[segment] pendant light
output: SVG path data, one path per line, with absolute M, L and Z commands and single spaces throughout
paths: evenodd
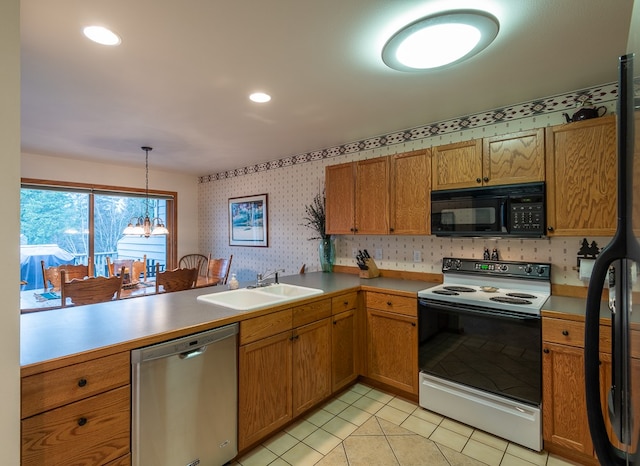
M 144 216 L 136 217 L 132 217 L 128 225 L 123 231 L 123 235 L 142 236 L 148 237 L 152 235 L 167 235 L 169 232 L 161 218 L 157 217 L 150 219 L 149 214 L 149 195 L 148 178 L 149 174 L 148 161 L 148 154 L 153 148 L 145 145 L 140 148 L 145 151 L 145 189 L 146 199 L 145 201 L 146 211 Z M 134 227 L 133 220 L 136 222 Z

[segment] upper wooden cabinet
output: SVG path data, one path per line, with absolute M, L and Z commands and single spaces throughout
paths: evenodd
M 546 140 L 547 222 L 549 235 L 566 236 L 612 236 L 616 227 L 617 172 L 615 115 L 555 126 L 547 128 Z
M 400 235 L 425 235 L 430 233 L 430 202 L 431 172 L 430 149 L 424 149 L 390 156 L 390 233 Z
M 430 234 L 430 187 L 431 181 L 430 148 L 416 151 L 344 164 L 330 166 L 326 167 L 326 233 L 331 234 L 404 234 L 411 235 Z
M 537 129 L 509 134 L 439 146 L 433 148 L 432 164 L 433 190 L 452 189 L 543 181 L 545 176 L 544 129 Z
M 326 234 L 389 234 L 389 161 L 387 156 L 372 159 L 326 167 L 325 187 L 326 201 Z
M 482 140 L 479 139 L 438 146 L 432 148 L 432 190 L 453 189 L 480 186 L 482 183 Z

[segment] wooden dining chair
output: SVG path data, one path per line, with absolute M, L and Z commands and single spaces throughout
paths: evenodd
M 91 277 L 83 279 L 74 279 L 67 281 L 66 269 L 61 269 L 61 307 L 68 307 L 67 298 L 71 298 L 71 305 L 80 305 L 91 304 L 109 301 L 120 298 L 124 273 L 124 266 L 119 276 L 107 277 Z
M 81 264 L 77 265 L 65 264 L 58 266 L 45 267 L 45 263 L 43 259 L 41 262 L 41 266 L 42 270 L 44 291 L 60 291 L 61 287 L 61 271 L 65 270 L 66 274 L 65 275 L 67 280 L 78 279 L 83 279 L 86 277 L 91 277 L 93 274 L 93 270 L 91 258 L 89 258 L 88 265 Z
M 199 276 L 207 276 L 207 271 L 208 257 L 204 255 L 200 254 L 188 254 L 183 256 L 179 259 L 178 268 L 197 268 Z
M 198 276 L 198 268 L 179 268 L 162 272 L 160 272 L 160 264 L 156 262 L 156 278 L 155 282 L 156 293 L 160 293 L 160 287 L 162 287 L 165 292 L 171 292 L 189 289 L 194 287 Z
M 213 284 L 217 278 L 217 284 L 222 285 L 226 284 L 227 282 L 233 255 L 231 255 L 228 259 L 222 258 L 211 258 L 211 254 L 209 254 L 207 272 L 207 277 L 209 281 Z

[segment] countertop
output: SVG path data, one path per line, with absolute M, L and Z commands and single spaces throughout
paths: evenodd
M 46 362 L 49 369 L 68 364 L 68 357 L 81 355 L 89 359 L 120 351 L 124 351 L 195 333 L 264 314 L 279 308 L 284 309 L 304 302 L 359 289 L 370 290 L 378 289 L 383 291 L 415 297 L 418 291 L 437 285 L 430 282 L 389 278 L 361 279 L 355 274 L 314 272 L 305 274 L 281 277 L 280 282 L 322 289 L 324 293 L 305 300 L 285 303 L 260 310 L 245 312 L 201 302 L 196 299 L 199 295 L 225 291 L 226 287 L 211 287 L 142 297 L 97 304 L 30 313 L 21 315 L 20 361 L 23 375 L 39 372 L 41 363 Z M 73 362 L 80 362 L 82 358 L 74 358 Z M 240 283 L 244 287 L 252 283 Z

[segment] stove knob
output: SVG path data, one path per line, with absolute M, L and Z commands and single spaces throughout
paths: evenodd
M 538 265 L 537 270 L 538 275 L 543 275 L 545 272 L 545 268 L 543 266 L 539 266 Z
M 500 264 L 498 267 L 499 271 L 506 272 L 508 271 L 508 265 L 506 264 Z
M 529 264 L 527 264 L 524 269 L 524 270 L 526 274 L 531 274 L 533 270 L 533 267 Z
M 455 266 L 456 270 L 460 270 L 461 266 L 462 265 L 460 260 L 459 259 L 455 261 Z
M 447 270 L 451 269 L 452 265 L 452 260 L 450 259 L 446 259 L 443 264 L 443 270 Z

